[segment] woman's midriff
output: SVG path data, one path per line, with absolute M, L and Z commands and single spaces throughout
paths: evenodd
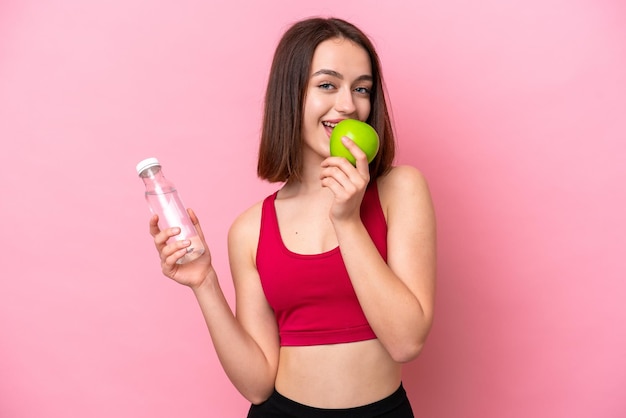
M 330 345 L 295 347 L 281 347 L 280 358 L 275 386 L 277 391 L 284 396 L 302 404 L 322 408 L 348 408 L 370 404 L 391 395 L 399 387 L 401 380 L 401 365 L 393 361 L 378 340 L 370 340 L 360 342 Z

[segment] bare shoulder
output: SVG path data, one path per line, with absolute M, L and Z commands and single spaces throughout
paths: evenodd
M 245 256 L 256 257 L 256 245 L 258 242 L 260 230 L 262 207 L 263 201 L 259 201 L 236 217 L 228 232 L 229 253 L 231 257 L 238 257 Z
M 403 202 L 409 203 L 410 201 L 419 202 L 423 204 L 430 205 L 431 201 L 430 193 L 427 181 L 425 177 L 417 168 L 406 165 L 394 167 L 384 176 L 378 180 L 379 191 L 381 202 L 385 208 L 399 204 Z

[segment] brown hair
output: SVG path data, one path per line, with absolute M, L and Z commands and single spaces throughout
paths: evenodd
M 279 42 L 273 59 L 266 91 L 263 124 L 259 151 L 257 171 L 259 178 L 274 182 L 281 182 L 293 179 L 300 179 L 302 168 L 302 127 L 304 102 L 313 55 L 318 45 L 323 41 L 334 38 L 347 39 L 364 48 L 370 57 L 373 80 L 373 86 L 370 97 L 371 109 L 367 122 L 379 133 L 380 147 L 378 154 L 370 164 L 370 177 L 374 179 L 388 172 L 392 165 L 395 153 L 394 137 L 384 92 L 384 87 L 379 59 L 372 43 L 364 33 L 352 24 L 338 18 L 311 18 L 297 23 L 287 30 Z

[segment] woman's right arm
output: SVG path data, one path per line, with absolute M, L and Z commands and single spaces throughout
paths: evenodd
M 229 231 L 229 255 L 236 295 L 236 315 L 234 315 L 222 292 L 217 275 L 212 266 L 211 257 L 198 220 L 193 211 L 189 211 L 192 221 L 196 227 L 207 251 L 198 259 L 183 265 L 176 265 L 175 261 L 185 253 L 181 249 L 182 244 L 175 243 L 168 245 L 164 244 L 172 234 L 170 230 L 156 231 L 151 221 L 151 231 L 161 255 L 163 273 L 168 277 L 188 286 L 192 289 L 201 309 L 219 359 L 228 377 L 240 393 L 252 403 L 257 404 L 267 399 L 273 391 L 278 364 L 279 344 L 277 327 L 271 309 L 268 305 L 263 292 L 255 265 L 255 255 L 258 232 L 256 216 L 260 219 L 260 212 L 254 207 L 237 219 Z

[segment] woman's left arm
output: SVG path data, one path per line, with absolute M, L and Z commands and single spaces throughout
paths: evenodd
M 406 362 L 415 358 L 421 350 L 431 327 L 433 316 L 436 270 L 436 226 L 434 210 L 427 184 L 421 173 L 412 167 L 402 166 L 393 168 L 379 183 L 379 193 L 387 218 L 387 263 L 383 260 L 360 219 L 352 208 L 354 199 L 360 203 L 358 195 L 359 186 L 352 188 L 345 180 L 349 177 L 355 178 L 353 172 L 342 179 L 343 187 L 339 188 L 339 182 L 331 181 L 336 198 L 342 196 L 331 215 L 345 264 L 361 306 L 372 328 L 383 345 L 396 362 Z M 358 179 L 349 183 L 360 183 Z M 351 189 L 356 192 L 351 196 Z

